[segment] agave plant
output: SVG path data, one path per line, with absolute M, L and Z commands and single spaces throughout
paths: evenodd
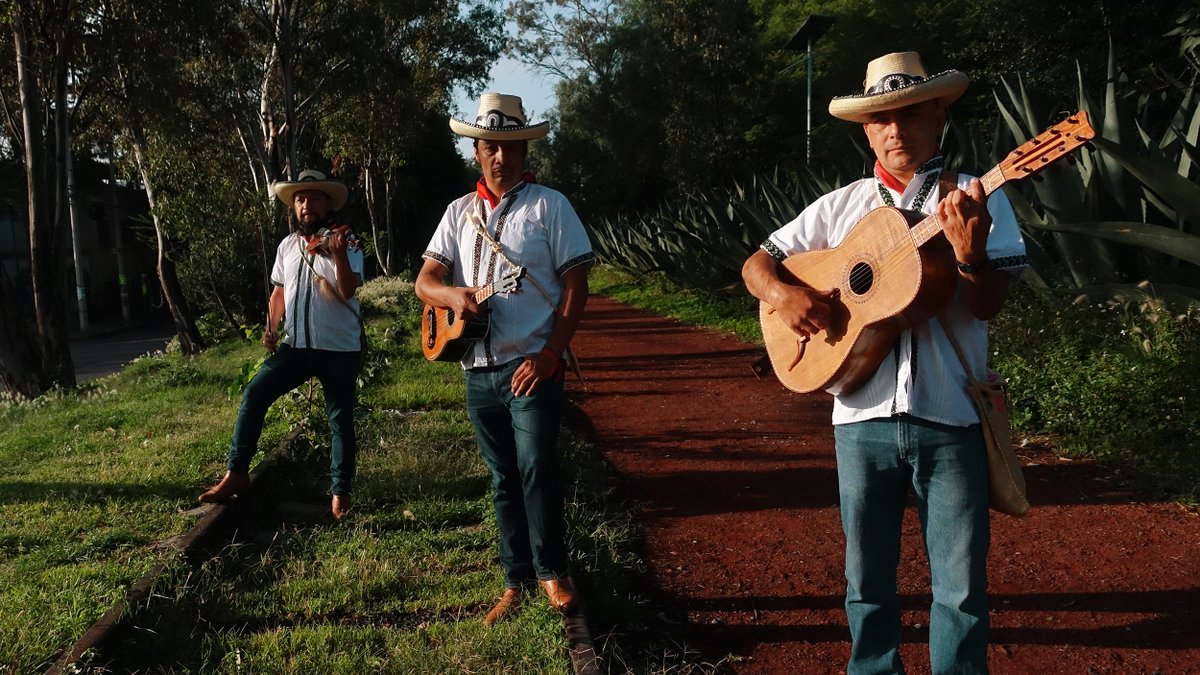
M 1073 167 L 1057 167 L 1045 173 L 1045 180 L 1009 190 L 1009 196 L 1026 231 L 1026 239 L 1042 280 L 1052 285 L 1065 284 L 1081 294 L 1103 297 L 1155 294 L 1179 304 L 1200 303 L 1200 235 L 1200 187 L 1192 179 L 1200 129 L 1200 105 L 1189 89 L 1156 138 L 1146 126 L 1148 99 L 1118 96 L 1119 74 L 1110 51 L 1108 80 L 1102 107 L 1093 102 L 1079 78 L 1079 108 L 1088 112 L 1099 135 L 1093 142 L 1097 152 L 1082 154 Z M 1008 136 L 1019 141 L 1034 136 L 1040 127 L 1030 97 L 1019 80 L 1016 88 L 1004 83 L 1006 98 L 995 96 L 1002 116 L 997 137 Z M 1055 278 L 1051 262 L 1061 263 L 1065 279 Z
M 828 179 L 811 172 L 787 173 L 777 169 L 771 175 L 759 174 L 744 182 L 735 182 L 731 188 L 686 196 L 681 203 L 661 207 L 651 214 L 599 219 L 589 225 L 594 247 L 601 260 L 636 275 L 663 271 L 682 287 L 716 289 L 740 289 L 740 269 L 746 258 L 775 230 L 795 217 L 809 202 L 846 182 L 840 174 Z

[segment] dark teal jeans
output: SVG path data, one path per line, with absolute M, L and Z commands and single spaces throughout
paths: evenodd
M 561 379 L 541 383 L 533 394 L 516 397 L 511 390 L 512 375 L 524 359 L 517 359 L 500 366 L 466 370 L 466 408 L 475 430 L 482 458 L 492 473 L 493 501 L 500 535 L 499 553 L 507 587 L 518 587 L 532 583 L 536 579 L 554 579 L 564 577 L 568 574 L 568 558 L 565 541 L 564 499 L 557 457 L 557 440 L 563 400 L 563 383 Z
M 233 471 L 246 472 L 255 454 L 268 409 L 280 397 L 315 376 L 322 385 L 331 437 L 331 453 L 330 472 L 333 495 L 350 495 L 356 471 L 356 441 L 353 417 L 356 400 L 356 383 L 361 363 L 361 353 L 296 348 L 283 344 L 265 362 L 245 389 L 235 425 L 226 467 Z

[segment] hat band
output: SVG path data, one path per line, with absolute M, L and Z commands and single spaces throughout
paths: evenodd
M 923 82 L 927 78 L 917 75 L 913 75 L 905 73 L 894 73 L 881 78 L 875 85 L 865 91 L 865 95 L 876 95 L 896 91 Z
M 522 127 L 526 126 L 525 121 L 520 118 L 509 116 L 500 110 L 492 109 L 481 115 L 476 118 L 476 124 L 482 127 L 494 129 L 502 129 L 506 127 Z

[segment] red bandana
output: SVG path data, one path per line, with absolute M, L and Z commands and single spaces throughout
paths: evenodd
M 875 164 L 874 171 L 875 176 L 888 188 L 898 193 L 904 193 L 906 186 L 884 168 L 881 163 L 877 160 Z
M 488 202 L 491 208 L 495 209 L 500 202 L 502 197 L 495 196 L 487 186 L 482 175 L 477 182 L 476 187 L 477 194 Z M 536 183 L 535 175 L 530 171 L 525 171 L 521 177 L 522 182 L 531 183 Z

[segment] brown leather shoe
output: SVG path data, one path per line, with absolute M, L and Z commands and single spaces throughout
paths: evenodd
M 351 495 L 333 495 L 331 502 L 331 510 L 334 518 L 340 520 L 348 514 L 351 506 Z
M 484 620 L 485 625 L 490 626 L 502 619 L 511 612 L 515 611 L 520 605 L 523 591 L 519 588 L 506 588 L 496 605 L 489 611 Z
M 574 610 L 579 602 L 579 597 L 570 577 L 563 577 L 558 579 L 544 580 L 538 580 L 549 600 L 551 607 L 561 612 Z
M 228 471 L 220 482 L 198 497 L 198 501 L 205 503 L 223 503 L 232 497 L 245 491 L 252 485 L 248 473 Z

